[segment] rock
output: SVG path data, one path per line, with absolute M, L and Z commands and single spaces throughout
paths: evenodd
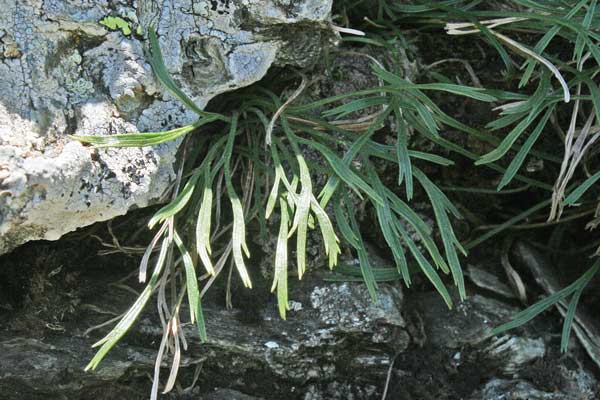
M 328 24 L 332 1 L 304 0 L 300 1 L 258 0 L 234 2 L 175 0 L 158 7 L 155 2 L 139 2 L 136 9 L 125 2 L 81 2 L 69 0 L 9 0 L 0 10 L 0 223 L 0 255 L 27 241 L 39 239 L 55 240 L 66 232 L 125 213 L 135 207 L 144 207 L 158 200 L 174 178 L 174 164 L 180 141 L 151 148 L 94 150 L 69 139 L 68 134 L 90 134 L 99 135 L 170 129 L 194 121 L 196 117 L 165 91 L 154 78 L 144 53 L 146 28 L 152 26 L 157 29 L 166 65 L 180 86 L 202 107 L 217 94 L 248 85 L 262 78 L 272 64 L 301 66 L 313 63 L 324 42 L 333 36 Z M 125 27 L 111 31 L 102 21 L 109 16 L 118 19 Z
M 182 324 L 189 350 L 183 352 L 178 381 L 183 389 L 190 387 L 199 368 L 198 382 L 189 390 L 174 391 L 171 398 L 245 398 L 242 394 L 264 399 L 370 399 L 381 395 L 381 387 L 395 353 L 406 349 L 410 342 L 402 314 L 403 296 L 400 286 L 380 284 L 379 303 L 373 303 L 364 285 L 357 283 L 327 283 L 314 270 L 301 281 L 290 280 L 290 299 L 303 306 L 290 311 L 285 322 L 280 317 L 275 299 L 254 306 L 254 319 L 250 320 L 242 308 L 224 309 L 222 297 L 215 297 L 220 288 L 211 288 L 204 303 L 209 342 L 200 345 L 194 325 Z M 157 347 L 162 334 L 153 299 L 131 330 L 93 372 L 83 372 L 84 368 L 94 354 L 91 344 L 106 333 L 113 324 L 85 333 L 89 328 L 98 325 L 128 309 L 135 298 L 130 291 L 115 288 L 109 283 L 129 274 L 119 260 L 132 267 L 130 258 L 117 255 L 96 258 L 94 264 L 82 270 L 79 256 L 48 250 L 64 240 L 38 247 L 37 263 L 14 254 L 34 254 L 30 249 L 41 244 L 31 243 L 0 259 L 0 271 L 12 272 L 11 278 L 0 274 L 0 400 L 28 398 L 96 398 L 101 400 L 113 398 L 148 398 Z M 252 291 L 241 288 L 233 292 L 234 305 L 246 290 L 250 296 L 261 296 L 259 281 Z M 226 388 L 241 393 L 238 397 L 209 397 Z M 161 379 L 164 384 L 170 367 L 168 359 L 163 365 Z M 137 290 L 140 286 L 134 278 L 123 283 Z M 45 268 L 56 263 L 63 265 L 59 270 Z M 1 282 L 20 282 L 19 287 L 7 285 Z M 28 294 L 23 298 L 17 295 L 19 288 Z M 188 310 L 182 308 L 181 317 L 188 316 Z M 86 254 L 96 252 L 87 247 Z
M 379 321 L 387 325 L 402 327 L 406 326 L 401 314 L 402 295 L 399 287 L 383 286 L 378 293 L 378 302 L 373 301 L 369 296 L 365 286 L 346 283 L 336 285 L 330 285 L 314 288 L 310 297 L 313 308 L 319 310 L 319 316 L 323 324 L 327 326 L 335 326 L 335 329 L 350 332 L 359 332 L 371 330 L 373 322 Z
M 553 336 L 555 327 L 528 325 L 518 331 L 511 331 L 501 337 L 491 335 L 491 329 L 511 317 L 517 310 L 504 302 L 487 298 L 479 294 L 473 294 L 464 302 L 458 303 L 455 310 L 448 310 L 441 299 L 434 293 L 417 293 L 407 292 L 404 303 L 407 325 L 413 344 L 396 356 L 387 398 L 400 400 L 417 399 L 483 399 L 487 400 L 522 399 L 596 399 L 599 387 L 598 382 L 583 366 L 580 352 L 577 358 L 554 353 L 550 350 L 555 348 L 560 335 Z
M 548 260 L 542 253 L 524 241 L 518 241 L 515 246 L 514 252 L 519 263 L 531 271 L 537 282 L 546 292 L 548 296 L 552 295 L 566 287 L 568 283 L 562 283 L 559 277 L 559 272 Z M 585 304 L 577 305 L 572 327 L 575 334 L 570 337 L 576 337 L 585 349 L 592 360 L 600 367 L 600 326 L 595 315 L 595 311 Z M 556 306 L 561 315 L 566 318 L 569 303 L 563 298 L 556 303 Z
M 514 299 L 516 297 L 510 287 L 501 280 L 498 276 L 491 272 L 480 266 L 468 265 L 466 273 L 470 280 L 481 289 L 484 289 L 508 299 Z
M 252 396 L 246 395 L 237 391 L 228 389 L 219 389 L 209 394 L 204 398 L 207 400 L 260 400 L 262 399 Z
M 89 393 L 94 391 L 94 386 L 101 385 L 108 381 L 116 382 L 126 374 L 132 363 L 124 359 L 111 360 L 107 362 L 105 368 L 97 374 L 85 374 L 82 369 L 85 359 L 93 355 L 88 342 L 81 338 L 70 338 L 65 336 L 47 339 L 24 338 L 6 339 L 0 340 L 0 350 L 2 354 L 0 361 L 0 400 L 21 398 L 34 399 L 54 398 L 59 399 L 71 399 L 83 393 Z M 108 398 L 112 395 L 125 396 L 134 391 L 128 391 L 124 385 L 117 385 L 112 388 L 106 387 L 102 398 Z M 152 356 L 151 352 L 146 352 L 145 359 L 150 360 Z M 82 386 L 80 379 L 84 382 Z
M 494 379 L 485 384 L 482 390 L 475 393 L 469 400 L 502 400 L 506 399 L 517 400 L 560 400 L 583 399 L 598 399 L 593 386 L 598 384 L 590 386 L 589 383 L 596 382 L 594 378 L 585 372 L 581 371 L 584 376 L 579 376 L 580 380 L 573 380 L 575 384 L 564 391 L 546 391 L 540 390 L 527 381 L 519 380 Z
M 535 339 L 515 336 L 506 335 L 496 339 L 493 339 L 491 344 L 484 350 L 491 357 L 501 359 L 503 372 L 508 375 L 516 373 L 529 363 L 537 359 L 544 357 L 546 350 L 544 341 L 540 338 Z
M 507 303 L 472 293 L 466 303 L 457 303 L 455 310 L 450 312 L 436 292 L 403 291 L 398 283 L 381 283 L 376 304 L 362 283 L 324 282 L 323 271 L 312 271 L 300 281 L 290 279 L 290 300 L 298 306 L 288 312 L 287 321 L 281 320 L 269 286 L 257 279 L 254 290 L 232 287 L 233 309 L 224 308 L 225 287 L 214 284 L 203 301 L 209 343 L 198 343 L 196 328 L 187 323 L 188 309 L 180 310 L 188 349 L 182 353 L 177 389 L 163 398 L 182 399 L 240 398 L 317 400 L 334 399 L 381 399 L 389 371 L 390 381 L 387 399 L 502 399 L 503 394 L 512 393 L 516 399 L 596 399 L 599 386 L 593 374 L 584 369 L 583 350 L 557 355 L 560 327 L 528 325 L 498 338 L 489 331 L 517 311 Z M 133 276 L 120 281 L 138 268 L 129 256 L 113 254 L 109 257 L 92 256 L 102 247 L 97 241 L 72 234 L 56 242 L 28 244 L 0 258 L 0 400 L 33 399 L 147 399 L 158 345 L 163 331 L 152 300 L 130 330 L 92 373 L 82 371 L 94 354 L 91 344 L 102 337 L 114 323 L 88 331 L 127 310 L 136 298 L 124 285 L 138 291 L 141 286 Z M 166 358 L 161 371 L 161 383 L 166 381 L 171 360 Z
M 308 390 L 302 398 L 302 400 L 345 400 L 368 399 L 372 399 L 381 398 L 378 395 L 378 389 L 376 386 L 372 385 L 366 387 L 362 387 L 359 385 L 354 385 L 350 383 L 341 384 L 337 382 L 333 382 L 321 388 L 316 385 L 309 386 Z
M 508 319 L 518 311 L 516 309 L 502 302 L 476 294 L 471 295 L 466 301 L 456 302 L 456 306 L 452 311 L 448 309 L 435 292 L 419 295 L 417 299 L 412 299 L 422 314 L 423 321 L 426 327 L 428 342 L 433 345 L 444 348 L 456 349 L 466 345 L 476 345 L 492 337 L 492 331 L 495 326 Z

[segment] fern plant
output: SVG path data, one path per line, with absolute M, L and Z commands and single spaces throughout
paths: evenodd
M 506 80 L 517 79 L 520 92 L 504 91 L 487 91 L 497 97 L 499 116 L 487 125 L 487 133 L 463 126 L 457 121 L 443 119 L 446 124 L 494 145 L 494 150 L 482 155 L 473 154 L 446 140 L 438 141 L 444 147 L 474 159 L 476 165 L 491 167 L 502 173 L 497 189 L 502 190 L 517 180 L 548 192 L 547 199 L 525 211 L 464 246 L 469 250 L 535 213 L 549 208 L 548 221 L 554 223 L 560 219 L 566 207 L 575 206 L 592 193 L 591 202 L 597 199 L 598 166 L 590 155 L 597 154 L 597 141 L 600 136 L 600 93 L 597 81 L 600 70 L 600 31 L 598 1 L 591 0 L 557 1 L 513 0 L 506 2 L 488 2 L 477 0 L 419 1 L 409 4 L 380 0 L 375 8 L 368 2 L 343 3 L 339 13 L 344 16 L 353 13 L 367 14 L 370 25 L 393 31 L 400 24 L 422 27 L 444 27 L 448 35 L 476 35 L 497 51 L 504 65 Z M 558 302 L 572 297 L 564 320 L 561 344 L 562 351 L 566 350 L 577 305 L 585 288 L 597 273 L 600 263 L 596 258 L 588 270 L 577 280 L 563 289 L 543 299 L 515 316 L 513 320 L 496 328 L 494 333 L 500 333 L 523 324 Z M 557 169 L 556 178 L 553 184 L 532 180 L 519 173 L 528 157 L 538 157 Z M 535 149 L 536 144 L 546 135 L 558 135 L 563 149 L 561 158 Z M 598 207 L 588 228 L 596 227 L 600 220 Z M 563 128 L 559 122 L 561 116 L 567 116 L 568 125 Z M 489 135 L 495 132 L 503 134 L 501 140 Z M 507 159 L 507 168 L 497 165 Z M 530 87 L 534 88 L 529 95 L 523 92 Z M 578 169 L 582 169 L 586 175 L 578 174 Z
M 370 1 L 340 2 L 337 19 L 346 25 L 351 12 L 365 16 L 365 27 L 371 31 L 367 37 L 352 37 L 345 41 L 383 48 L 392 56 L 387 64 L 372 59 L 372 72 L 381 85 L 310 102 L 302 94 L 312 84 L 302 75 L 296 91 L 287 99 L 264 88 L 245 91 L 222 113 L 202 111 L 176 84 L 167 71 L 154 30 L 149 29 L 150 62 L 157 78 L 183 104 L 198 115 L 197 122 L 171 131 L 103 136 L 74 136 L 79 141 L 98 147 L 132 147 L 156 145 L 192 134 L 199 136 L 193 150 L 184 145 L 186 173 L 181 169 L 170 201 L 149 220 L 149 227 L 157 230 L 141 261 L 139 279 L 148 286 L 109 334 L 95 345 L 101 346 L 87 368 L 93 370 L 133 324 L 155 292 L 164 331 L 154 375 L 153 398 L 157 396 L 161 361 L 170 351 L 174 360 L 164 390 L 169 391 L 175 383 L 181 349 L 187 347 L 180 325 L 180 309 L 187 296 L 190 322 L 196 323 L 201 341 L 207 340 L 201 298 L 228 264 L 235 267 L 244 286 L 253 287 L 247 264 L 250 253 L 245 229 L 255 222 L 263 238 L 269 235 L 268 221 L 278 215 L 272 278 L 280 315 L 285 319 L 288 311 L 288 278 L 291 264 L 301 279 L 307 270 L 306 251 L 310 230 L 318 229 L 330 269 L 337 265 L 343 246 L 354 250 L 359 266 L 341 265 L 337 269 L 348 279 L 362 279 L 373 299 L 377 302 L 377 282 L 400 279 L 408 287 L 413 282 L 411 264 L 428 279 L 449 307 L 454 304 L 442 276 L 450 274 L 461 300 L 467 295 L 460 264 L 460 255 L 549 206 L 549 219 L 556 222 L 566 208 L 595 192 L 600 172 L 590 170 L 588 157 L 600 133 L 600 92 L 596 83 L 600 62 L 596 0 L 538 2 L 530 0 L 515 0 L 496 8 L 481 0 L 416 1 L 409 5 L 385 0 L 377 0 L 375 8 Z M 516 181 L 548 194 L 546 199 L 466 244 L 460 244 L 451 222 L 461 216 L 457 208 L 422 167 L 426 163 L 447 167 L 454 163 L 445 157 L 412 149 L 410 138 L 417 135 L 501 174 L 497 191 L 508 192 Z M 442 75 L 431 73 L 432 83 L 414 83 L 403 77 L 396 44 L 403 37 L 396 26 L 444 27 L 449 35 L 477 35 L 496 50 L 505 66 L 507 79 L 517 78 L 519 91 L 494 90 L 454 83 Z M 596 259 L 589 270 L 572 284 L 516 315 L 514 320 L 495 329 L 497 333 L 521 325 L 557 302 L 572 297 L 564 323 L 562 349 L 566 349 L 576 307 L 585 287 L 596 274 L 600 264 Z M 433 92 L 450 94 L 494 104 L 499 115 L 482 130 L 470 127 L 444 112 L 428 95 Z M 395 262 L 393 268 L 371 265 L 356 207 L 357 199 L 374 211 L 379 230 Z M 442 126 L 459 131 L 495 147 L 485 154 L 476 154 L 440 134 Z M 556 182 L 546 182 L 522 173 L 526 160 L 534 155 L 556 168 Z M 426 195 L 436 219 L 432 228 L 410 205 L 417 191 Z M 553 128 L 564 143 L 563 157 L 536 147 Z M 382 163 L 397 170 L 396 185 L 390 187 L 378 166 Z M 394 144 L 381 140 L 383 127 L 393 127 Z M 570 115 L 569 126 L 563 130 L 557 122 L 563 114 Z M 318 188 L 314 176 L 326 176 L 326 183 Z M 577 168 L 583 163 L 587 176 L 577 175 Z M 557 42 L 563 53 L 549 51 Z M 572 46 L 566 57 L 563 44 Z M 527 44 L 523 38 L 535 38 Z
M 301 104 L 297 99 L 307 84 L 304 77 L 298 90 L 286 101 L 266 89 L 258 89 L 241 96 L 228 115 L 203 111 L 179 88 L 167 72 L 155 32 L 151 28 L 148 33 L 153 71 L 162 84 L 199 117 L 195 123 L 171 131 L 100 136 L 73 136 L 77 140 L 98 147 L 133 147 L 157 145 L 196 132 L 201 137 L 186 162 L 198 160 L 187 174 L 179 173 L 171 202 L 162 207 L 149 221 L 149 228 L 158 228 L 141 261 L 139 279 L 148 284 L 137 300 L 106 337 L 94 344 L 101 347 L 86 369 L 94 369 L 130 328 L 153 294 L 157 293 L 159 312 L 164 332 L 157 359 L 152 396 L 157 397 L 161 362 L 170 348 L 173 353 L 173 363 L 164 391 L 169 391 L 175 384 L 181 349 L 187 347 L 182 332 L 180 310 L 187 293 L 190 313 L 189 321 L 197 325 L 200 340 L 207 340 L 201 298 L 229 262 L 234 265 L 243 284 L 252 287 L 246 260 L 251 256 L 246 239 L 246 227 L 255 220 L 263 235 L 267 235 L 266 221 L 276 212 L 280 216 L 275 253 L 272 290 L 276 293 L 280 316 L 285 319 L 288 309 L 288 279 L 290 259 L 289 240 L 295 236 L 297 277 L 302 278 L 307 268 L 306 251 L 308 231 L 319 228 L 330 269 L 337 265 L 342 241 L 354 250 L 360 262 L 360 274 L 375 302 L 379 269 L 371 265 L 354 206 L 357 198 L 370 205 L 376 212 L 379 227 L 395 261 L 397 274 L 408 287 L 412 281 L 408 266 L 410 256 L 450 308 L 452 299 L 439 273 L 451 275 L 462 300 L 466 294 L 458 254 L 467 254 L 452 229 L 452 218 L 461 218 L 458 209 L 414 161 L 447 166 L 453 162 L 440 156 L 409 149 L 408 137 L 415 132 L 438 141 L 441 124 L 454 121 L 439 109 L 426 94 L 432 91 L 448 92 L 488 102 L 497 98 L 481 89 L 448 83 L 416 84 L 401 78 L 396 65 L 373 64 L 373 72 L 383 84 L 377 87 Z M 431 203 L 442 245 L 438 247 L 434 230 L 409 205 L 417 184 L 421 187 Z M 404 192 L 385 186 L 376 166 L 376 161 L 396 165 L 398 184 L 404 186 Z M 377 142 L 375 134 L 390 121 L 395 125 L 396 145 Z M 319 192 L 313 181 L 314 170 L 328 178 Z M 358 120 L 344 119 L 357 111 L 372 110 L 377 110 Z M 306 150 L 319 155 L 318 159 L 307 161 Z M 194 229 L 186 231 L 184 221 L 194 220 Z M 230 214 L 223 211 L 226 197 Z M 205 271 L 199 279 L 200 263 Z

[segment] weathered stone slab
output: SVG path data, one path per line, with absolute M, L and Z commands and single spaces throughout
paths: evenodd
M 182 89 L 202 107 L 217 94 L 246 86 L 261 79 L 272 64 L 306 65 L 314 60 L 329 29 L 331 1 L 304 0 L 291 2 L 278 0 L 210 1 L 175 0 L 164 2 L 149 1 L 127 2 L 64 0 L 6 0 L 0 8 L 0 255 L 29 240 L 43 239 L 54 240 L 74 229 L 124 214 L 133 207 L 144 207 L 158 200 L 175 176 L 173 166 L 180 141 L 153 148 L 94 150 L 69 139 L 68 134 L 110 134 L 171 129 L 195 121 L 195 115 L 185 109 L 158 84 L 146 60 L 145 28 L 152 26 L 157 30 L 166 65 Z M 107 17 L 118 18 L 119 24 L 111 24 Z

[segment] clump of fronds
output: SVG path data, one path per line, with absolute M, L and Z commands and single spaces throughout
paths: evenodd
M 529 1 L 514 1 L 515 5 L 526 7 L 529 12 L 525 15 L 521 12 L 500 12 L 472 13 L 474 18 L 492 18 L 477 23 L 447 24 L 448 34 L 481 33 L 486 32 L 486 37 L 498 50 L 503 46 L 526 59 L 521 68 L 520 88 L 537 79 L 537 89 L 528 99 L 513 98 L 501 106 L 501 117 L 490 125 L 495 129 L 515 125 L 496 149 L 482 157 L 477 163 L 483 164 L 494 161 L 506 155 L 520 137 L 525 136 L 525 141 L 512 160 L 499 185 L 499 189 L 509 184 L 536 142 L 552 120 L 556 121 L 558 112 L 566 112 L 570 106 L 570 122 L 565 132 L 559 128 L 559 133 L 564 142 L 564 152 L 559 173 L 553 187 L 549 220 L 554 221 L 560 218 L 565 205 L 574 205 L 600 176 L 600 171 L 592 174 L 584 182 L 569 186 L 577 169 L 600 136 L 600 92 L 596 80 L 600 67 L 600 26 L 598 22 L 597 0 L 573 2 L 572 8 L 558 2 L 547 2 L 543 4 Z M 540 301 L 516 316 L 514 320 L 497 328 L 496 333 L 518 326 L 534 317 L 550 306 L 570 296 L 571 300 L 564 322 L 561 349 L 566 350 L 577 304 L 584 289 L 597 272 L 600 262 L 596 261 L 590 269 L 576 281 L 562 290 Z M 509 37 L 510 33 L 522 31 L 538 34 L 538 40 L 531 48 Z M 547 51 L 553 41 L 559 41 L 563 47 L 567 43 L 571 46 L 569 56 L 561 58 Z M 559 87 L 553 86 L 551 76 L 558 82 Z M 507 33 L 499 33 L 501 28 Z
M 498 117 L 487 125 L 488 131 L 507 132 L 490 153 L 475 157 L 449 142 L 440 142 L 448 148 L 475 159 L 477 165 L 485 165 L 503 172 L 497 191 L 501 190 L 517 179 L 549 192 L 548 199 L 515 217 L 474 241 L 467 248 L 479 244 L 542 208 L 549 208 L 548 222 L 555 222 L 560 219 L 566 206 L 576 206 L 600 179 L 600 172 L 592 169 L 597 166 L 590 154 L 597 154 L 597 142 L 600 137 L 600 90 L 597 82 L 600 69 L 600 30 L 598 0 L 552 1 L 513 0 L 505 2 L 469 1 L 461 0 L 433 1 L 425 0 L 406 4 L 384 0 L 378 0 L 375 7 L 369 2 L 345 2 L 340 11 L 341 17 L 354 12 L 368 12 L 367 25 L 392 29 L 394 24 L 402 23 L 422 27 L 444 27 L 448 35 L 475 35 L 489 44 L 497 51 L 505 66 L 507 79 L 518 77 L 518 88 L 535 85 L 531 95 L 505 91 L 490 91 L 501 104 L 497 106 Z M 497 328 L 496 333 L 521 325 L 552 305 L 571 296 L 571 301 L 564 321 L 562 349 L 566 349 L 576 307 L 583 290 L 597 272 L 599 261 L 595 261 L 590 269 L 575 282 L 517 315 L 513 321 Z M 529 179 L 519 174 L 527 158 L 533 155 L 557 166 L 558 172 L 553 185 Z M 557 135 L 562 142 L 562 158 L 533 149 L 542 135 Z M 462 127 L 464 131 L 493 144 L 486 133 Z M 596 227 L 600 220 L 600 207 L 597 207 L 594 220 L 587 227 Z M 512 156 L 507 168 L 500 168 L 495 163 L 508 157 Z M 559 121 L 564 114 L 570 116 L 568 126 L 562 127 Z M 582 168 L 586 175 L 584 179 L 578 178 L 577 170 Z M 450 126 L 461 129 L 455 121 L 444 121 Z
M 561 1 L 514 0 L 492 8 L 490 2 L 462 0 L 403 2 L 380 0 L 347 2 L 339 8 L 338 24 L 345 26 L 349 13 L 365 13 L 365 32 L 372 28 L 377 33 L 348 40 L 379 47 L 392 55 L 386 64 L 373 59 L 372 71 L 380 86 L 309 102 L 301 95 L 312 84 L 304 77 L 288 99 L 262 88 L 238 97 L 227 114 L 203 111 L 177 87 L 164 65 L 155 33 L 150 29 L 151 64 L 157 77 L 171 93 L 199 116 L 195 123 L 165 132 L 104 136 L 80 136 L 75 138 L 98 147 L 152 146 L 193 133 L 201 135 L 196 148 L 188 151 L 186 175 L 181 168 L 171 201 L 153 216 L 148 226 L 159 228 L 142 259 L 139 280 L 148 283 L 142 294 L 111 332 L 97 344 L 102 346 L 88 367 L 93 369 L 133 324 L 154 292 L 157 296 L 164 334 L 157 359 L 153 391 L 156 397 L 161 361 L 170 353 L 174 357 L 165 392 L 174 386 L 181 349 L 186 347 L 179 312 L 187 293 L 191 321 L 197 324 L 202 341 L 207 338 L 200 300 L 227 264 L 235 267 L 245 287 L 253 287 L 246 260 L 251 257 L 245 231 L 249 224 L 256 221 L 263 237 L 268 235 L 266 221 L 275 214 L 279 216 L 272 285 L 282 319 L 287 315 L 289 265 L 294 263 L 300 279 L 307 270 L 306 249 L 310 230 L 319 229 L 330 269 L 337 265 L 342 245 L 354 250 L 360 267 L 340 266 L 338 271 L 364 281 L 373 299 L 377 300 L 377 282 L 398 279 L 411 286 L 411 263 L 429 280 L 450 308 L 453 302 L 440 274 L 450 274 L 461 298 L 466 297 L 459 256 L 542 209 L 549 208 L 552 222 L 560 218 L 565 207 L 575 205 L 592 192 L 600 177 L 589 157 L 600 134 L 600 93 L 596 81 L 600 68 L 599 31 L 596 0 L 581 0 L 568 7 Z M 506 193 L 516 180 L 548 193 L 547 199 L 494 228 L 463 246 L 452 229 L 452 218 L 461 218 L 458 210 L 421 167 L 424 162 L 449 167 L 453 162 L 443 157 L 410 149 L 410 138 L 419 135 L 448 150 L 467 157 L 502 174 L 497 189 Z M 451 35 L 475 35 L 493 46 L 505 65 L 507 79 L 519 78 L 518 87 L 528 89 L 530 94 L 455 84 L 438 73 L 434 83 L 414 83 L 403 77 L 396 46 L 402 38 L 397 26 L 405 24 L 443 28 Z M 496 104 L 497 117 L 483 130 L 474 129 L 447 115 L 427 96 L 432 90 Z M 497 328 L 496 333 L 521 325 L 552 305 L 572 296 L 564 322 L 562 346 L 565 350 L 579 297 L 600 266 L 598 261 L 574 283 L 517 315 L 513 321 Z M 371 265 L 355 206 L 356 197 L 374 211 L 381 234 L 394 260 L 394 268 Z M 440 135 L 442 127 L 456 129 L 494 146 L 486 155 L 475 154 Z M 534 156 L 557 167 L 556 181 L 542 182 L 521 172 L 528 158 Z M 433 229 L 409 204 L 417 189 L 427 196 L 436 218 Z M 565 145 L 562 157 L 534 148 L 549 133 L 559 136 Z M 377 166 L 383 162 L 397 171 L 397 186 L 389 187 Z M 386 125 L 394 128 L 395 144 L 380 141 L 377 133 Z M 315 171 L 328 178 L 322 187 L 315 187 Z M 559 122 L 566 113 L 571 118 L 565 130 Z M 295 260 L 290 260 L 289 243 L 295 244 Z M 581 165 L 588 176 L 582 178 L 576 173 Z M 206 272 L 197 277 L 199 263 Z M 194 221 L 192 229 L 186 229 L 186 221 Z M 155 266 L 148 280 L 149 265 Z M 560 55 L 550 50 L 560 46 Z M 366 116 L 351 120 L 358 113 Z M 502 138 L 493 134 L 507 132 Z
M 181 171 L 171 202 L 160 209 L 149 222 L 149 228 L 160 226 L 141 261 L 140 281 L 145 282 L 153 258 L 154 269 L 142 294 L 113 330 L 97 344 L 102 346 L 87 368 L 93 369 L 133 324 L 152 295 L 157 291 L 160 315 L 164 332 L 155 369 L 153 397 L 157 394 L 161 361 L 170 351 L 173 356 L 173 366 L 164 390 L 171 390 L 175 381 L 181 349 L 186 347 L 179 312 L 186 293 L 190 310 L 189 320 L 197 325 L 201 341 L 207 338 L 200 299 L 228 262 L 232 262 L 245 286 L 253 287 L 245 261 L 251 256 L 246 240 L 246 225 L 257 220 L 263 235 L 267 235 L 265 221 L 278 211 L 279 225 L 274 262 L 272 291 L 276 292 L 280 315 L 285 319 L 288 305 L 289 240 L 295 237 L 297 274 L 300 279 L 306 271 L 306 249 L 309 230 L 319 228 L 330 269 L 337 265 L 341 239 L 356 251 L 360 263 L 361 275 L 375 301 L 379 270 L 371 265 L 350 193 L 373 207 L 382 233 L 395 261 L 397 274 L 407 285 L 411 284 L 407 258 L 411 256 L 448 305 L 452 307 L 452 299 L 439 274 L 451 274 L 461 298 L 465 298 L 465 286 L 458 255 L 465 252 L 453 231 L 451 219 L 460 217 L 458 210 L 433 181 L 415 164 L 414 160 L 447 166 L 453 162 L 440 156 L 409 149 L 408 137 L 416 132 L 435 140 L 442 140 L 438 130 L 443 123 L 459 124 L 438 108 L 426 93 L 432 91 L 447 92 L 489 102 L 497 98 L 481 89 L 448 83 L 415 84 L 401 77 L 395 65 L 373 64 L 373 72 L 382 82 L 381 86 L 302 104 L 291 104 L 308 84 L 304 78 L 297 91 L 286 101 L 265 89 L 240 97 L 229 115 L 202 111 L 176 85 L 167 72 L 154 31 L 150 30 L 151 63 L 158 80 L 184 104 L 199 115 L 195 123 L 165 132 L 101 136 L 74 136 L 78 140 L 99 147 L 124 147 L 156 145 L 195 132 L 202 135 L 197 148 L 188 151 L 200 162 L 192 166 L 185 182 Z M 443 248 L 438 247 L 433 229 L 408 204 L 419 184 L 431 203 Z M 405 198 L 384 184 L 375 164 L 378 159 L 396 166 L 398 184 L 404 186 Z M 390 120 L 394 120 L 396 145 L 375 141 L 375 133 Z M 319 191 L 312 181 L 311 170 L 327 176 L 326 184 Z M 358 120 L 343 119 L 354 113 L 375 107 L 378 111 Z M 307 162 L 305 148 L 317 153 L 320 159 Z M 195 220 L 193 232 L 181 230 L 184 221 Z M 230 219 L 226 221 L 222 201 L 229 199 Z M 212 122 L 220 134 L 208 134 L 204 126 Z M 201 263 L 206 273 L 199 279 L 196 267 Z M 348 149 L 340 155 L 339 148 Z

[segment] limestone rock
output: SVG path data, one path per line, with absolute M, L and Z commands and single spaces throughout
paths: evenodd
M 0 11 L 0 255 L 27 241 L 39 239 L 54 240 L 74 229 L 123 214 L 133 207 L 143 207 L 157 201 L 173 179 L 176 154 L 180 141 L 151 148 L 94 150 L 69 139 L 68 134 L 99 135 L 170 129 L 194 121 L 195 117 L 159 86 L 145 57 L 145 33 L 150 25 L 157 30 L 166 65 L 180 86 L 202 107 L 215 95 L 259 81 L 272 64 L 308 65 L 313 62 L 323 42 L 332 34 L 328 23 L 332 1 L 303 0 L 294 2 L 277 0 L 211 1 L 174 0 L 167 2 L 144 0 L 135 3 L 128 1 L 6 0 Z M 101 22 L 107 17 L 118 18 L 127 28 L 112 30 Z

